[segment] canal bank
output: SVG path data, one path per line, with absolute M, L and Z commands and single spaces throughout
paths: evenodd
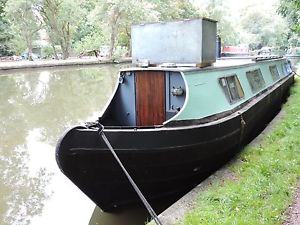
M 291 224 L 299 224 L 299 220 L 295 221 L 295 213 L 293 210 L 297 212 L 297 194 L 297 186 L 300 174 L 300 122 L 299 118 L 300 106 L 300 89 L 299 80 L 295 80 L 297 81 L 291 91 L 292 95 L 289 98 L 283 109 L 261 134 L 244 149 L 239 155 L 223 168 L 211 176 L 174 204 L 159 215 L 162 224 L 166 225 L 181 224 L 179 225 L 206 224 L 281 224 L 285 221 L 284 225 Z
M 94 58 L 74 58 L 63 60 L 43 60 L 29 61 L 25 60 L 19 61 L 10 61 L 0 62 L 0 71 L 15 69 L 37 68 L 49 67 L 70 66 L 99 65 L 107 64 L 126 63 L 131 63 L 131 58 L 123 58 L 118 60 L 102 59 L 97 58 L 93 57 Z

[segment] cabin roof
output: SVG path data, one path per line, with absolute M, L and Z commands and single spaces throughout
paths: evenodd
M 214 63 L 210 66 L 205 67 L 201 68 L 197 67 L 196 64 L 168 64 L 155 66 L 145 67 L 136 67 L 124 68 L 120 70 L 121 72 L 132 71 L 164 71 L 179 72 L 200 71 L 215 70 L 229 68 L 241 67 L 246 66 L 257 63 L 261 63 L 267 61 L 277 61 L 282 59 L 282 57 L 259 57 L 261 58 L 253 57 L 239 57 L 241 58 L 233 57 L 226 57 L 219 59 Z

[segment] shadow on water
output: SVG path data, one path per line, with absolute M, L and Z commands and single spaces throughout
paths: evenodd
M 133 207 L 129 207 L 125 210 L 112 212 L 113 213 L 107 212 L 103 212 L 100 208 L 96 206 L 91 217 L 90 221 L 88 225 L 143 225 L 150 221 L 151 217 L 148 213 L 145 207 L 141 204 L 141 205 Z M 172 198 L 166 199 L 162 201 L 158 201 L 154 204 L 152 204 L 152 206 L 157 215 L 164 211 L 167 208 L 173 204 L 179 197 L 175 198 Z
M 120 212 L 116 212 L 112 213 L 104 212 L 98 207 L 95 207 L 94 211 L 90 220 L 89 225 L 141 225 L 146 223 L 144 222 L 148 220 L 149 217 L 145 209 L 141 207 L 133 208 L 128 208 L 127 210 Z

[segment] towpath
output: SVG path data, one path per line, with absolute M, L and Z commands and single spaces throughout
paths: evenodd
M 294 202 L 292 204 L 288 209 L 286 213 L 287 213 L 287 218 L 284 222 L 283 225 L 299 225 L 300 223 L 300 182 L 298 186 L 298 187 L 295 193 L 295 195 Z
M 125 58 L 118 60 L 114 61 L 106 59 L 101 59 L 93 57 L 91 58 L 72 58 L 65 60 L 42 60 L 30 61 L 26 60 L 14 61 L 1 61 L 0 64 L 0 71 L 13 69 L 34 68 L 45 67 L 64 66 L 85 65 L 110 64 L 108 63 L 123 63 L 127 62 L 127 63 L 131 62 L 131 58 Z

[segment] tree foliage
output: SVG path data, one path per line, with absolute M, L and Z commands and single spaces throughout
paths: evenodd
M 241 40 L 238 34 L 236 22 L 231 19 L 230 16 L 230 11 L 228 7 L 224 1 L 220 0 L 212 0 L 208 1 L 204 11 L 202 14 L 206 17 L 216 20 L 218 23 L 217 25 L 218 29 L 218 33 L 222 40 L 222 43 L 226 45 L 235 45 L 240 44 Z
M 291 28 L 294 33 L 287 34 L 283 20 L 276 14 L 273 6 L 268 6 L 264 8 L 256 2 L 256 5 L 251 1 L 245 1 L 243 9 L 237 12 L 232 10 L 232 0 L 90 0 L 86 1 L 80 0 L 0 0 L 0 38 L 1 44 L 7 42 L 16 49 L 30 48 L 36 39 L 40 39 L 36 30 L 42 27 L 47 33 L 49 43 L 48 50 L 52 47 L 52 51 L 57 58 L 57 50 L 61 49 L 64 58 L 68 58 L 73 53 L 78 54 L 108 46 L 110 58 L 116 49 L 127 49 L 129 56 L 131 47 L 131 24 L 166 21 L 207 17 L 218 21 L 218 33 L 221 37 L 223 45 L 231 45 L 246 44 L 253 48 L 265 45 L 286 45 L 286 38 L 297 40 L 295 33 L 300 33 L 299 16 L 300 3 L 296 0 L 280 0 L 279 12 L 288 19 Z M 10 34 L 13 34 L 14 38 L 10 40 Z M 3 17 L 3 9 L 7 16 Z
M 99 32 L 100 29 L 104 35 L 106 41 L 109 46 L 109 56 L 111 57 L 118 41 L 119 35 L 123 40 L 123 44 L 129 48 L 130 48 L 130 30 L 131 24 L 136 23 L 153 21 L 157 20 L 155 14 L 150 12 L 153 12 L 153 6 L 148 2 L 144 0 L 113 0 L 109 1 L 105 0 L 96 0 L 96 6 L 91 12 L 89 18 L 90 23 L 97 27 Z
M 0 32 L 1 30 L 0 36 L 0 40 L 2 44 L 2 41 L 6 39 L 4 35 L 3 37 L 3 32 L 5 32 L 5 28 L 4 30 L 6 23 L 7 25 L 7 22 L 4 16 L 5 12 L 4 10 L 6 2 L 8 1 L 6 0 L 0 0 Z
M 82 17 L 81 4 L 81 0 L 40 0 L 39 4 L 38 4 L 37 8 L 40 14 L 48 32 L 51 43 L 53 47 L 58 43 L 61 47 L 64 59 L 69 57 L 71 45 L 72 38 L 76 29 L 79 24 Z
M 241 22 L 241 24 L 245 32 L 244 37 L 247 41 L 252 49 L 259 48 L 263 46 L 283 46 L 287 44 L 285 42 L 287 33 L 287 29 L 284 28 L 285 24 L 283 20 L 279 16 L 275 14 L 271 16 L 261 11 L 258 11 L 256 5 L 253 5 L 244 10 L 244 17 Z
M 130 56 L 131 25 L 131 24 L 181 19 L 200 17 L 196 7 L 191 4 L 189 0 L 180 1 L 178 0 L 173 1 L 169 0 L 123 0 L 125 1 L 117 0 L 93 0 L 85 7 L 88 13 L 84 28 L 82 33 L 86 33 L 86 36 L 82 36 L 78 35 L 79 39 L 74 44 L 78 52 L 82 52 L 84 48 L 96 48 L 105 45 L 110 47 L 109 55 L 112 56 L 114 51 L 118 45 L 127 48 Z M 97 42 L 93 42 L 92 39 L 97 39 Z
M 300 33 L 300 12 L 299 14 L 300 8 L 300 1 L 296 0 L 280 0 L 280 5 L 278 9 L 279 13 L 280 13 L 285 17 L 287 18 L 290 26 L 292 30 L 298 33 Z
M 188 0 L 148 0 L 148 2 L 152 3 L 154 6 L 154 10 L 158 13 L 159 21 L 166 21 L 180 19 L 189 19 L 201 16 L 197 8 Z
M 7 1 L 8 0 L 0 0 L 0 56 L 5 55 L 9 55 L 12 53 L 9 48 L 7 44 L 10 39 L 11 39 L 11 35 L 9 32 L 9 25 L 6 19 L 5 18 L 5 13 L 4 8 Z
M 29 55 L 29 59 L 33 59 L 31 57 L 33 45 L 33 41 L 37 39 L 38 35 L 38 31 L 41 29 L 41 25 L 38 21 L 33 7 L 35 3 L 35 0 L 17 0 L 19 1 L 11 0 L 7 0 L 5 8 L 6 17 L 11 26 L 12 33 L 14 34 L 16 40 L 21 37 L 23 38 L 28 50 Z
M 278 12 L 287 19 L 291 32 L 289 34 L 290 43 L 293 45 L 298 45 L 300 44 L 298 40 L 300 37 L 300 1 L 298 0 L 280 0 L 280 3 L 278 8 Z

